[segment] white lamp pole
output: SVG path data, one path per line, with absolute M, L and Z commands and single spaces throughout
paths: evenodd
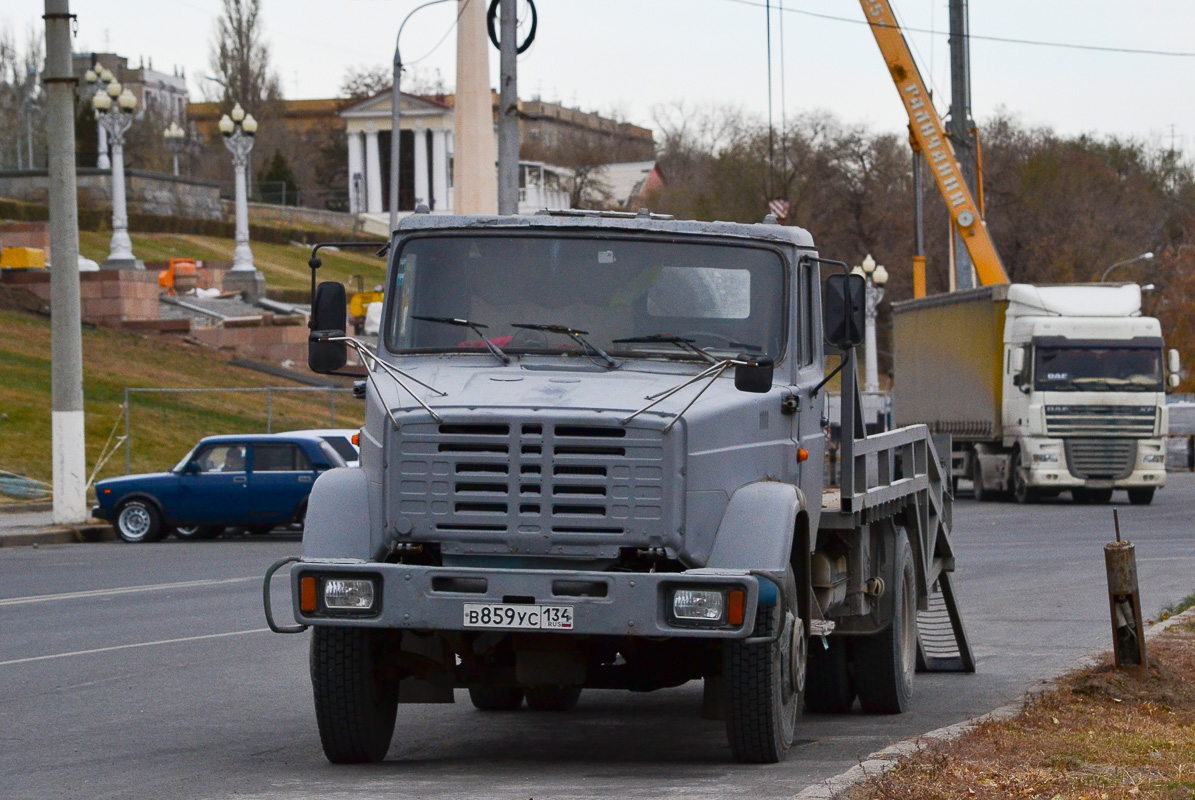
M 106 93 L 108 85 L 116 81 L 115 75 L 98 63 L 85 73 L 85 81 L 96 86 L 93 98 L 93 107 L 95 100 L 94 96 Z M 107 132 L 97 116 L 97 169 L 106 170 L 111 168 L 111 163 L 109 159 Z
M 128 232 L 127 202 L 123 156 L 124 138 L 133 121 L 132 113 L 136 106 L 136 97 L 127 89 L 123 89 L 120 83 L 114 80 L 107 83 L 105 91 L 95 93 L 92 103 L 101 129 L 107 133 L 112 153 L 112 223 L 113 231 L 108 259 L 101 265 L 101 269 L 144 269 L 144 264 L 135 258 Z
M 178 125 L 177 121 L 172 121 L 170 125 L 163 131 L 163 137 L 172 152 L 173 160 L 173 176 L 178 177 L 180 173 L 179 168 L 179 153 L 183 145 L 186 134 L 182 127 Z
M 864 392 L 869 393 L 879 393 L 878 372 L 878 357 L 876 339 L 876 321 L 878 314 L 878 308 L 884 296 L 884 287 L 888 278 L 888 272 L 882 265 L 878 265 L 869 253 L 863 261 L 862 265 L 855 268 L 853 272 L 864 275 L 866 281 L 865 360 L 865 373 Z
M 250 300 L 259 299 L 264 293 L 264 276 L 256 269 L 249 243 L 249 233 L 247 199 L 247 172 L 249 157 L 254 145 L 254 138 L 258 128 L 258 122 L 237 103 L 229 114 L 222 117 L 218 126 L 224 138 L 224 144 L 232 155 L 235 172 L 235 197 L 236 243 L 232 268 L 224 279 L 225 291 L 244 290 Z

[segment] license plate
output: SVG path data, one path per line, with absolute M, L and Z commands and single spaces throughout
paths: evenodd
M 464 627 L 471 628 L 540 629 L 545 630 L 571 630 L 573 626 L 573 606 L 564 606 L 509 604 L 474 604 L 466 603 L 464 607 Z

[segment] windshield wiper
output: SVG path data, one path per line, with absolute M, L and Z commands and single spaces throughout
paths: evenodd
M 592 352 L 604 361 L 607 367 L 612 369 L 620 367 L 619 363 L 603 350 L 585 338 L 589 332 L 562 325 L 546 324 L 511 323 L 511 327 L 559 334 L 568 336 L 576 341 L 588 352 Z
M 484 334 L 481 330 L 489 326 L 466 319 L 417 315 L 411 315 L 413 319 L 467 328 L 473 330 L 485 344 L 490 352 L 504 365 L 510 364 L 511 358 L 504 351 Z
M 684 338 L 675 334 L 662 333 L 615 339 L 611 342 L 617 344 L 648 343 L 667 343 L 672 344 L 683 350 L 697 354 L 711 364 L 718 363 L 716 359 L 703 349 L 697 346 L 694 339 Z

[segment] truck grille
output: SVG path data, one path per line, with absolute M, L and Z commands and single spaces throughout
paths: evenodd
M 658 430 L 607 425 L 544 421 L 474 422 L 409 423 L 401 429 L 397 513 L 414 523 L 413 537 L 442 541 L 442 552 L 470 553 L 608 555 L 625 545 L 664 545 L 680 519 L 676 492 L 671 491 L 665 438 Z
M 1059 437 L 1097 437 L 1146 438 L 1154 435 L 1156 412 L 1155 406 L 1051 406 L 1046 407 L 1047 435 Z
M 1079 438 L 1066 440 L 1065 445 L 1069 471 L 1074 477 L 1086 479 L 1120 479 L 1129 475 L 1135 465 L 1137 454 L 1137 441 L 1132 439 L 1118 439 L 1102 438 L 1096 439 Z

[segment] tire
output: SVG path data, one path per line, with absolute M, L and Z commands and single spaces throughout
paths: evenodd
M 569 686 L 539 686 L 527 688 L 525 692 L 528 707 L 533 711 L 548 712 L 555 712 L 572 710 L 577 704 L 582 692 L 581 687 Z
M 855 700 L 856 693 L 849 660 L 848 643 L 840 637 L 827 637 L 828 649 L 823 646 L 819 637 L 814 637 L 809 644 L 805 689 L 805 709 L 814 713 L 845 713 L 851 710 Z
M 1014 455 L 1012 460 L 1010 482 L 1010 492 L 1015 502 L 1022 505 L 1035 503 L 1040 500 L 1040 491 L 1028 485 L 1022 473 L 1022 458 L 1019 450 Z
M 1147 487 L 1143 488 L 1131 489 L 1127 490 L 1129 500 L 1132 505 L 1151 505 L 1155 492 L 1155 487 Z
M 737 640 L 727 643 L 724 652 L 723 674 L 726 686 L 726 728 L 733 757 L 740 763 L 777 763 L 785 758 L 795 735 L 796 722 L 804 703 L 806 645 L 805 626 L 798 616 L 795 578 L 790 567 L 786 579 L 785 593 L 788 606 L 761 606 L 757 612 L 754 635 L 774 634 L 779 629 L 781 638 L 772 644 L 748 644 Z
M 158 541 L 165 534 L 160 513 L 151 501 L 135 498 L 121 504 L 115 516 L 114 527 L 118 535 L 123 541 L 131 543 L 143 543 Z
M 173 532 L 176 538 L 186 541 L 205 540 L 216 538 L 224 530 L 224 526 L 208 525 L 193 525 L 189 526 L 175 526 Z
M 513 711 L 520 707 L 524 698 L 524 691 L 517 687 L 470 687 L 469 692 L 471 701 L 475 708 L 484 711 Z
M 325 756 L 331 763 L 366 763 L 382 761 L 389 748 L 395 724 L 398 695 L 397 679 L 389 684 L 380 679 L 380 647 L 383 633 L 362 628 L 315 626 L 312 632 L 309 663 L 318 728 Z
M 981 479 L 981 467 L 978 453 L 973 453 L 971 476 L 972 474 L 973 490 L 972 495 L 975 500 L 979 502 L 985 502 L 993 500 L 995 496 L 995 492 L 984 488 Z
M 249 534 L 257 536 L 268 534 L 274 529 L 274 525 L 252 525 L 246 527 L 246 530 Z
M 895 566 L 892 589 L 895 601 L 895 610 L 892 624 L 880 633 L 858 639 L 854 642 L 853 656 L 857 692 L 863 712 L 878 714 L 904 713 L 911 699 L 916 660 L 917 638 L 917 600 L 912 552 L 902 529 L 896 527 Z

